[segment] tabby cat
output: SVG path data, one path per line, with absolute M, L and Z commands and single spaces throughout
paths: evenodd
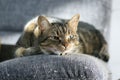
M 75 14 L 70 20 L 66 20 L 62 22 L 50 22 L 48 18 L 44 16 L 39 16 L 35 18 L 28 22 L 24 29 L 23 33 L 17 43 L 16 43 L 18 47 L 15 52 L 15 56 L 18 57 L 30 55 L 41 54 L 48 54 L 65 55 L 74 54 L 79 53 L 91 55 L 99 58 L 107 62 L 109 60 L 109 56 L 107 48 L 107 43 L 104 38 L 102 34 L 96 29 L 93 27 L 88 27 L 84 25 L 81 26 L 79 20 L 80 16 L 79 14 Z

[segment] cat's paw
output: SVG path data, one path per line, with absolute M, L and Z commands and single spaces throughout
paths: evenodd
M 107 53 L 102 53 L 104 54 L 100 54 L 100 58 L 106 62 L 110 61 L 109 60 L 109 54 Z
M 109 56 L 108 49 L 108 45 L 106 44 L 104 44 L 101 49 L 100 53 L 99 54 L 100 58 L 106 62 L 110 61 L 109 60 Z
M 15 52 L 15 57 L 22 57 L 24 54 L 25 48 L 22 47 L 18 48 Z

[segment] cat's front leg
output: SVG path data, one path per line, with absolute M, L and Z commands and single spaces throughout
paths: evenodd
M 15 53 L 15 57 L 20 57 L 24 56 L 35 55 L 39 53 L 42 53 L 40 49 L 40 47 L 30 47 L 28 48 L 20 47 L 16 49 Z

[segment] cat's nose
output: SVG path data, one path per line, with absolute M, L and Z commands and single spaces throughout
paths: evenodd
M 62 43 L 62 44 L 65 48 L 65 50 L 68 46 L 68 43 Z

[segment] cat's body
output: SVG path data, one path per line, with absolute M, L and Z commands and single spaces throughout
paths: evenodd
M 24 29 L 23 33 L 17 43 L 18 47 L 15 53 L 15 56 L 19 57 L 21 56 L 32 55 L 40 53 L 51 54 L 63 55 L 79 53 L 82 54 L 80 53 L 91 55 L 99 58 L 105 61 L 108 61 L 109 57 L 108 51 L 107 48 L 107 44 L 102 34 L 96 29 L 92 26 L 86 23 L 80 22 L 79 21 L 79 15 L 76 15 L 69 20 L 64 20 L 54 19 L 51 21 L 50 21 L 51 19 L 46 18 L 48 17 L 41 16 L 37 17 L 32 20 L 28 22 Z

